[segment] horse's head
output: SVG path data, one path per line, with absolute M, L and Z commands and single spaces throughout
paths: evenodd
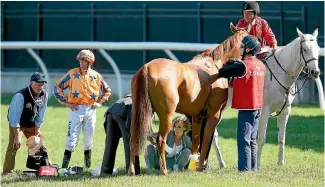
M 212 58 L 216 66 L 220 68 L 225 63 L 230 59 L 233 58 L 241 58 L 240 48 L 242 41 L 242 39 L 249 33 L 244 29 L 242 29 L 235 26 L 231 23 L 230 24 L 230 29 L 234 34 L 228 38 L 214 49 L 210 49 L 206 50 L 201 54 L 196 57 L 196 58 L 200 58 L 205 57 L 207 56 Z
M 233 25 L 231 21 L 230 26 L 230 30 L 234 33 L 233 36 L 229 37 L 232 39 L 229 41 L 233 41 L 231 47 L 232 45 L 232 50 L 227 54 L 226 54 L 224 58 L 224 62 L 228 62 L 227 61 L 232 58 L 237 58 L 241 59 L 242 58 L 240 50 L 241 45 L 242 41 L 243 38 L 249 34 L 246 28 L 240 28 Z
M 303 72 L 307 74 L 309 78 L 313 78 L 314 79 L 318 78 L 320 74 L 320 70 L 318 66 L 318 60 L 320 48 L 317 43 L 318 29 L 315 29 L 315 30 L 312 35 L 310 34 L 303 34 L 297 27 L 297 32 L 301 40 L 300 41 L 300 62 L 302 63 L 303 67 Z

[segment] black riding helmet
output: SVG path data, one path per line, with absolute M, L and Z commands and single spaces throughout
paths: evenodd
M 249 11 L 247 10 L 251 11 L 254 11 L 256 15 L 259 15 L 260 13 L 260 8 L 258 3 L 254 1 L 246 1 L 243 5 L 242 9 L 243 13 L 245 11 Z
M 249 35 L 245 36 L 242 40 L 242 46 L 245 50 L 244 53 L 249 53 L 255 56 L 257 54 L 261 51 L 261 47 L 260 43 L 256 37 L 252 35 Z M 249 49 L 249 52 L 246 51 L 246 49 Z

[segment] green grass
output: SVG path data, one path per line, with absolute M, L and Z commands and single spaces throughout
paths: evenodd
M 264 147 L 262 159 L 262 165 L 259 173 L 237 173 L 236 129 L 237 111 L 229 109 L 225 112 L 224 118 L 218 128 L 220 138 L 219 142 L 221 147 L 222 153 L 227 165 L 226 169 L 219 169 L 214 150 L 211 150 L 210 157 L 211 169 L 200 173 L 195 172 L 170 173 L 167 177 L 159 175 L 159 171 L 153 171 L 142 168 L 143 175 L 135 177 L 126 176 L 124 158 L 123 144 L 122 139 L 118 148 L 115 167 L 120 171 L 117 176 L 92 177 L 88 169 L 83 175 L 45 179 L 23 176 L 21 171 L 25 169 L 27 154 L 27 148 L 24 146 L 17 152 L 15 172 L 8 176 L 2 177 L 1 182 L 3 186 L 17 186 L 30 187 L 41 186 L 45 187 L 58 186 L 131 186 L 195 186 L 266 186 L 324 186 L 324 161 L 323 157 L 324 151 L 324 112 L 315 106 L 298 106 L 293 108 L 287 127 L 286 149 L 285 154 L 286 164 L 280 167 L 276 165 L 278 152 L 277 139 L 277 132 L 275 123 L 276 119 L 271 119 L 268 124 L 267 143 Z M 52 162 L 61 165 L 62 158 L 66 139 L 66 131 L 68 122 L 69 110 L 61 106 L 54 99 L 50 99 L 48 108 L 45 119 L 45 123 L 41 130 L 45 136 L 46 143 Z M 92 160 L 92 169 L 102 163 L 104 148 L 105 134 L 103 128 L 103 115 L 108 107 L 103 107 L 97 110 L 97 125 L 94 140 L 94 144 Z M 6 116 L 11 97 L 10 95 L 2 95 L 1 116 L 1 171 L 8 140 L 8 124 Z M 81 134 L 79 145 L 73 154 L 70 164 L 72 165 L 83 166 L 83 139 Z M 141 156 L 141 166 L 144 167 L 143 153 Z M 25 138 L 23 138 L 23 144 L 25 144 Z

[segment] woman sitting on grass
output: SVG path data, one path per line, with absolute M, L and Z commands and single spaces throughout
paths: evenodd
M 183 115 L 175 118 L 172 123 L 173 125 L 173 130 L 169 132 L 167 137 L 165 150 L 166 152 L 166 159 L 167 169 L 170 171 L 174 171 L 183 170 L 186 165 L 188 164 L 191 153 L 192 143 L 189 137 L 185 133 L 190 130 L 190 121 Z M 159 164 L 158 151 L 155 143 L 153 142 L 146 147 L 146 152 L 145 157 L 146 167 L 150 169 L 160 169 Z

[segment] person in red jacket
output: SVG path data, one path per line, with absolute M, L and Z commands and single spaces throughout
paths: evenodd
M 243 14 L 243 18 L 239 20 L 236 26 L 242 28 L 248 29 L 249 34 L 254 36 L 257 37 L 261 44 L 262 48 L 266 46 L 267 43 L 271 48 L 276 49 L 277 47 L 277 41 L 274 34 L 268 24 L 267 21 L 259 17 L 260 11 L 259 5 L 257 2 L 251 1 L 246 1 L 243 5 L 242 10 Z
M 260 44 L 256 37 L 249 35 L 243 38 L 241 46 L 241 50 L 242 60 L 238 59 L 230 59 L 225 66 L 220 69 L 218 73 L 211 76 L 209 81 L 214 82 L 217 78 L 224 77 L 224 78 L 235 77 L 233 85 L 233 91 L 232 108 L 239 110 L 238 114 L 237 135 L 238 161 L 238 169 L 240 172 L 245 171 L 257 171 L 257 146 L 256 141 L 259 122 L 263 105 L 264 80 L 265 78 L 265 69 L 264 65 L 256 56 L 261 50 Z

